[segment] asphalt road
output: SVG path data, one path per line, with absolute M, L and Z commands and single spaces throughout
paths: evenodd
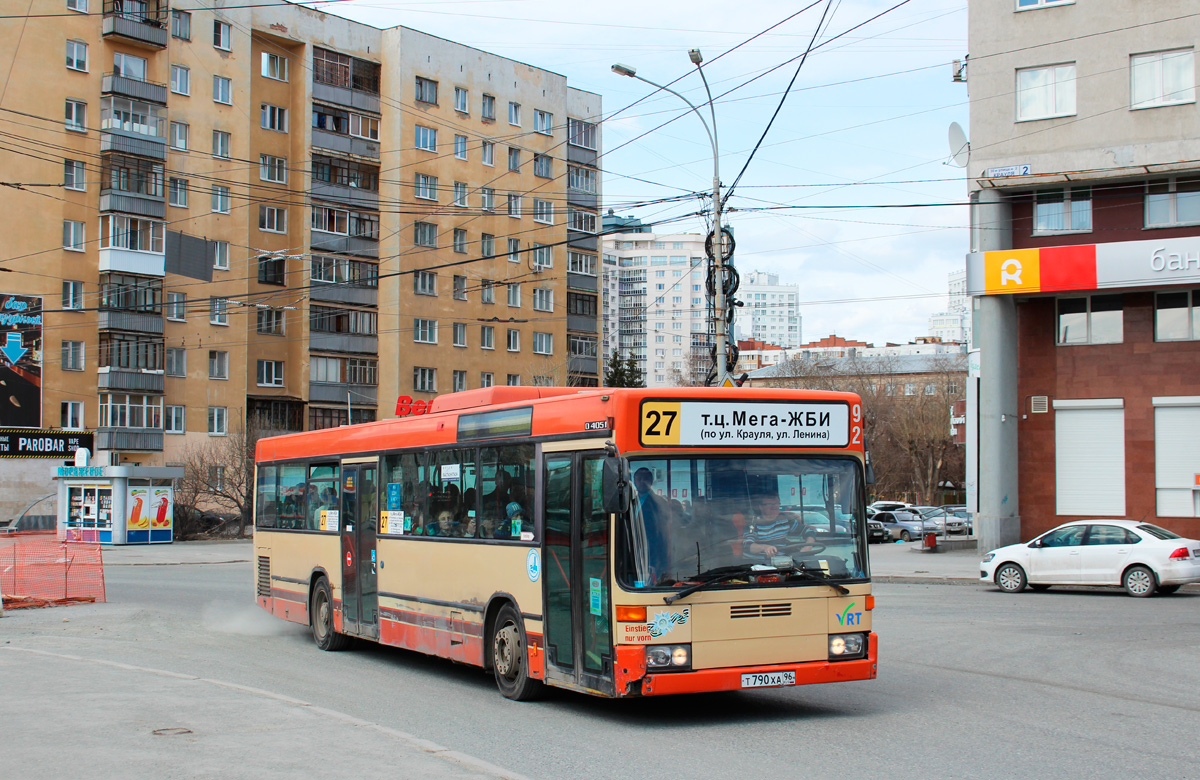
M 881 635 L 880 672 L 877 681 L 640 701 L 605 701 L 553 690 L 538 703 L 517 704 L 500 698 L 490 677 L 475 669 L 398 650 L 367 645 L 335 654 L 317 652 L 304 628 L 268 617 L 253 605 L 249 564 L 109 567 L 107 604 L 8 613 L 0 627 L 0 693 L 5 706 L 4 764 L 28 767 L 38 753 L 72 765 L 77 777 L 452 777 L 505 775 L 461 763 L 393 765 L 416 737 L 530 778 L 648 779 L 797 777 L 894 778 L 1059 778 L 1200 777 L 1195 724 L 1200 708 L 1200 593 L 1139 600 L 1115 591 L 1061 590 L 1012 596 L 984 587 L 929 584 L 876 584 L 875 630 Z M 168 772 L 153 753 L 162 728 L 188 728 L 190 749 L 173 750 Z M 172 674 L 206 679 L 203 696 L 175 692 Z M 63 764 L 13 777 L 60 777 Z M 107 707 L 114 716 L 96 721 L 90 712 Z

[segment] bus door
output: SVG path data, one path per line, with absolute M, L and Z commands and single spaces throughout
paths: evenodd
M 379 637 L 378 618 L 377 565 L 376 541 L 378 528 L 377 467 L 373 464 L 344 464 L 342 468 L 342 599 L 343 633 L 374 639 Z
M 609 578 L 609 526 L 602 499 L 602 476 L 603 452 L 546 453 L 544 483 L 544 623 L 547 679 L 614 695 Z

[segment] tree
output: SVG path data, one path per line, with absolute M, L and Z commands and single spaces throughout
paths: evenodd
M 643 376 L 636 359 L 631 352 L 625 360 L 620 357 L 619 349 L 614 348 L 612 355 L 607 362 L 603 384 L 607 387 L 644 387 Z
M 239 537 L 245 535 L 247 525 L 251 520 L 254 484 L 253 480 L 255 448 L 259 435 L 256 430 L 240 427 L 221 437 L 211 437 L 202 444 L 188 446 L 184 452 L 184 477 L 176 482 L 176 508 L 181 511 L 183 523 L 181 529 L 191 529 L 194 534 L 206 529 L 200 519 L 206 514 L 232 515 L 231 521 L 237 523 Z M 218 533 L 225 528 L 226 521 L 217 526 Z

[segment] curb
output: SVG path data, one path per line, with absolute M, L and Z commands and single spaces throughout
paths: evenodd
M 192 565 L 206 565 L 227 564 L 250 563 L 249 559 L 237 559 L 235 560 L 209 561 L 176 561 L 154 562 L 117 562 L 105 561 L 104 567 L 133 566 L 169 566 Z

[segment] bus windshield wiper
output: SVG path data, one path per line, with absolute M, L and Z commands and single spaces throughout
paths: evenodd
M 707 571 L 698 576 L 706 579 L 688 586 L 670 595 L 664 597 L 664 603 L 669 604 L 710 586 L 752 574 L 785 574 L 795 570 L 791 567 L 781 569 L 763 566 L 762 564 L 743 564 L 741 565 L 721 567 Z
M 842 595 L 847 595 L 851 592 L 842 585 L 832 581 L 832 577 L 822 569 L 810 570 L 802 565 L 793 569 L 793 573 L 807 579 L 818 581 L 828 585 L 833 588 Z

